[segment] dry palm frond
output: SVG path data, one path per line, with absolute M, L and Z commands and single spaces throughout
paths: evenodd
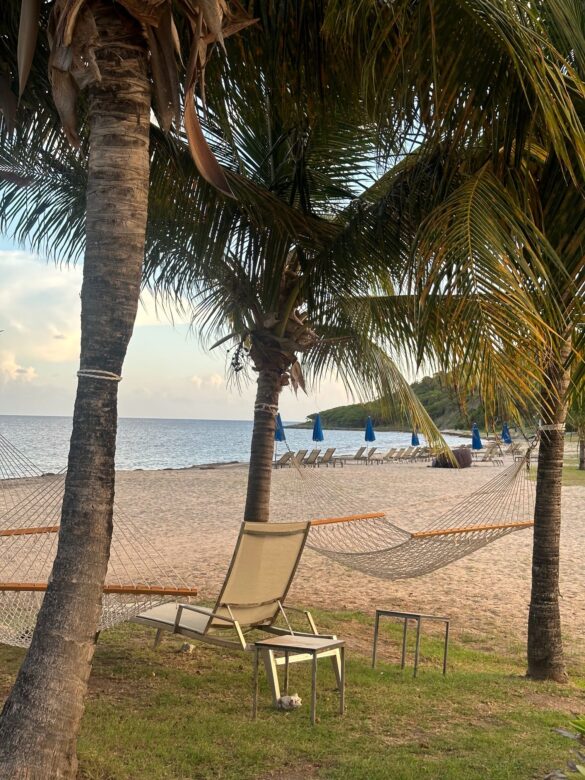
M 236 15 L 224 0 L 181 0 L 175 3 L 170 0 L 117 0 L 122 8 L 141 24 L 150 52 L 150 66 L 155 99 L 154 108 L 160 126 L 167 133 L 175 123 L 175 129 L 180 130 L 181 99 L 184 98 L 184 122 L 190 150 L 202 176 L 225 195 L 233 196 L 227 179 L 203 135 L 197 115 L 195 91 L 198 87 L 202 98 L 205 93 L 205 71 L 210 54 L 216 43 L 224 49 L 224 39 L 255 22 L 239 9 Z M 76 110 L 78 92 L 99 82 L 101 78 L 95 51 L 104 44 L 100 41 L 91 5 L 85 0 L 54 0 L 51 6 L 47 29 L 50 49 L 49 66 L 53 98 L 67 138 L 72 145 L 79 145 Z M 24 93 L 36 50 L 41 8 L 40 0 L 22 0 L 18 44 L 18 66 L 20 95 Z M 183 62 L 180 39 L 174 17 L 177 12 L 185 19 L 184 29 L 189 52 L 184 93 L 180 89 L 178 66 Z M 13 124 L 13 103 L 6 94 L 6 83 L 0 79 L 0 108 Z

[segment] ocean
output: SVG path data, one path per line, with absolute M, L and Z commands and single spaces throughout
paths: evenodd
M 116 458 L 116 467 L 120 470 L 182 468 L 202 464 L 249 460 L 252 421 L 136 418 L 120 418 Z M 57 472 L 66 465 L 72 418 L 52 416 L 16 416 L 0 415 L 0 433 L 32 460 L 43 471 Z M 313 443 L 311 437 L 312 431 L 307 429 L 286 429 L 287 442 L 292 450 L 335 447 L 339 453 L 351 453 L 365 443 L 363 431 L 324 430 L 325 441 L 317 445 Z M 377 432 L 374 445 L 383 450 L 395 446 L 406 446 L 410 444 L 410 432 Z M 460 444 L 463 440 L 447 435 L 446 440 L 452 444 Z M 283 453 L 287 446 L 280 442 L 278 452 Z

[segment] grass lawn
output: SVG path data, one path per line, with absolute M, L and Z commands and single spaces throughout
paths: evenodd
M 580 486 L 585 487 L 585 471 L 579 470 L 577 461 L 572 459 L 565 463 L 563 469 L 563 485 L 568 486 Z
M 348 639 L 347 710 L 344 718 L 339 717 L 332 670 L 326 658 L 319 662 L 317 727 L 311 727 L 308 719 L 310 682 L 308 663 L 291 667 L 291 689 L 305 699 L 301 709 L 288 714 L 272 710 L 266 683 L 262 678 L 258 721 L 251 722 L 251 657 L 198 645 L 192 654 L 180 653 L 181 641 L 167 637 L 156 652 L 151 649 L 153 634 L 137 626 L 126 625 L 103 634 L 98 647 L 79 747 L 80 778 L 98 780 L 150 780 L 198 778 L 296 780 L 315 778 L 367 780 L 542 779 L 550 769 L 566 767 L 573 743 L 553 732 L 553 727 L 564 727 L 572 715 L 585 712 L 585 667 L 573 662 L 571 683 L 566 686 L 530 682 L 523 678 L 522 647 L 512 645 L 505 658 L 481 650 L 476 638 L 455 635 L 451 644 L 449 673 L 445 678 L 440 674 L 441 642 L 430 626 L 424 627 L 419 677 L 396 667 L 400 638 L 399 626 L 385 623 L 381 635 L 378 666 L 374 672 L 369 665 L 371 617 L 357 613 L 318 613 L 320 628 Z M 5 695 L 24 653 L 0 646 L 0 694 Z
M 585 487 L 585 471 L 578 470 L 578 461 L 576 457 L 568 456 L 570 457 L 565 457 L 563 468 L 563 486 L 576 486 Z M 532 467 L 530 473 L 530 479 L 536 480 L 536 458 L 534 458 Z

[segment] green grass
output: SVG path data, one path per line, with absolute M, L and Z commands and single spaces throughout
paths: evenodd
M 581 471 L 578 469 L 578 465 L 576 461 L 569 461 L 563 465 L 563 485 L 568 486 L 578 486 L 585 487 L 585 471 Z
M 413 680 L 411 668 L 402 672 L 397 666 L 400 638 L 399 626 L 385 623 L 381 635 L 378 667 L 372 671 L 368 662 L 372 619 L 359 613 L 322 613 L 318 615 L 321 630 L 331 630 L 348 639 L 347 714 L 339 717 L 332 670 L 326 658 L 319 663 L 317 727 L 311 728 L 308 716 L 309 664 L 300 664 L 291 668 L 291 688 L 305 700 L 302 709 L 289 713 L 273 711 L 264 678 L 261 685 L 258 721 L 251 722 L 251 657 L 198 645 L 191 656 L 180 652 L 181 641 L 168 637 L 156 652 L 151 649 L 152 633 L 132 625 L 104 633 L 98 647 L 79 747 L 81 778 L 96 780 L 150 780 L 199 778 L 296 780 L 318 778 L 362 780 L 419 780 L 423 778 L 447 780 L 491 780 L 541 778 L 551 769 L 565 766 L 573 745 L 552 731 L 585 710 L 585 668 L 573 667 L 570 686 L 536 683 L 524 679 L 521 648 L 512 644 L 505 656 L 481 651 L 481 638 L 457 637 L 452 642 L 448 677 L 440 673 L 441 641 L 430 625 L 424 629 L 419 677 Z M 0 694 L 7 691 L 23 652 L 2 647 L 0 651 Z
M 580 471 L 578 468 L 578 461 L 576 457 L 566 457 L 563 466 L 563 486 L 572 486 L 585 487 L 585 471 Z M 536 461 L 534 461 L 533 466 L 530 472 L 530 479 L 536 480 Z

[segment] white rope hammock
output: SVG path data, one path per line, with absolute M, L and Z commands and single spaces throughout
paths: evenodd
M 0 643 L 26 647 L 30 641 L 55 557 L 64 487 L 64 474 L 44 475 L 31 462 L 0 434 Z M 197 594 L 196 589 L 188 586 L 170 565 L 121 511 L 119 506 L 114 507 L 114 529 L 110 557 L 104 590 L 100 630 L 128 620 L 140 613 L 167 601 L 179 598 L 184 601 Z
M 319 469 L 292 467 L 276 471 L 273 475 L 271 519 L 278 521 L 290 519 L 311 519 L 311 529 L 307 545 L 312 550 L 343 565 L 375 577 L 390 580 L 413 578 L 429 573 L 461 558 L 513 532 L 532 527 L 534 511 L 534 483 L 529 479 L 525 460 L 518 460 L 502 471 L 493 479 L 433 520 L 425 520 L 420 530 L 406 530 L 396 520 L 395 511 L 381 509 L 378 497 L 356 490 L 356 481 L 345 478 L 345 469 Z M 351 469 L 365 469 L 383 480 L 389 469 L 402 470 L 403 465 L 365 467 L 356 466 Z

